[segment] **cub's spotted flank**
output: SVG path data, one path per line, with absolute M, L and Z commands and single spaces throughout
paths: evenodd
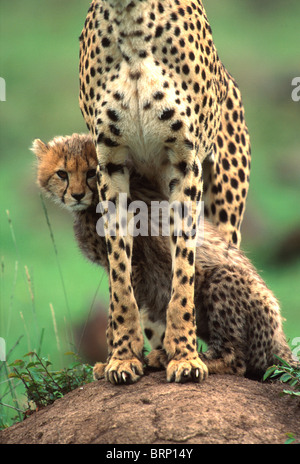
M 190 201 L 193 205 L 188 219 L 190 229 L 187 234 L 176 235 L 172 229 L 169 240 L 172 260 L 172 290 L 167 312 L 167 322 L 164 344 L 169 359 L 167 378 L 184 378 L 186 374 L 198 380 L 206 375 L 206 367 L 198 355 L 195 342 L 196 328 L 194 321 L 195 250 L 196 243 L 194 231 L 197 226 L 196 203 L 202 199 L 206 202 L 206 214 L 218 228 L 229 243 L 240 245 L 240 229 L 248 189 L 250 166 L 250 144 L 240 92 L 234 80 L 221 63 L 213 41 L 211 29 L 201 1 L 175 0 L 94 0 L 89 9 L 80 39 L 80 107 L 95 144 L 99 166 L 98 187 L 100 200 L 114 201 L 119 218 L 119 192 L 130 194 L 130 177 L 127 160 L 133 164 L 136 172 L 148 180 L 154 192 L 156 185 L 170 203 Z M 134 381 L 142 371 L 142 356 L 143 344 L 139 321 L 139 308 L 131 287 L 132 253 L 133 242 L 131 236 L 122 239 L 120 224 L 114 239 L 107 233 L 106 239 L 110 272 L 112 333 L 113 344 L 106 373 L 109 379 L 129 375 Z M 128 329 L 126 349 L 119 349 L 123 342 L 117 318 L 125 303 L 128 308 L 121 321 Z M 185 305 L 181 305 L 182 275 L 186 275 L 188 284 L 184 287 Z M 186 324 L 179 323 L 185 317 Z
M 284 336 L 278 302 L 249 261 L 236 247 L 227 243 L 212 224 L 206 221 L 204 228 L 204 240 L 201 246 L 197 247 L 195 267 L 195 309 L 196 334 L 208 344 L 208 350 L 200 355 L 209 373 L 225 373 L 255 377 L 261 376 L 269 365 L 276 363 L 275 354 L 291 362 L 291 353 Z M 96 233 L 96 224 L 100 217 L 96 211 L 97 197 L 95 180 L 89 173 L 97 164 L 96 152 L 90 136 L 74 135 L 70 137 L 58 137 L 46 144 L 36 139 L 32 148 L 38 159 L 38 183 L 53 199 L 73 212 L 75 233 L 79 246 L 88 259 L 108 269 L 107 248 L 105 239 Z M 145 334 L 153 349 L 145 361 L 152 367 L 165 368 L 169 362 L 164 345 L 167 308 L 171 293 L 172 262 L 168 238 L 160 236 L 138 236 L 134 238 L 132 262 L 132 287 L 139 307 Z M 122 302 L 121 311 L 115 306 L 118 296 L 112 293 L 107 340 L 110 350 L 127 350 L 131 327 L 124 324 L 124 316 L 128 310 L 126 297 Z M 152 199 L 165 200 L 164 196 L 157 191 L 153 191 L 148 181 L 131 171 L 131 199 L 145 201 L 149 206 Z M 176 297 L 183 308 L 182 317 L 178 316 L 176 323 L 179 327 L 191 325 L 191 314 L 185 310 L 187 303 L 185 292 L 189 277 L 184 271 L 176 273 L 180 283 L 180 292 Z M 142 372 L 136 371 L 134 377 L 124 371 L 121 376 L 107 370 L 108 364 L 97 363 L 94 368 L 95 379 L 105 376 L 115 383 L 135 381 Z M 189 370 L 168 380 L 182 381 L 190 378 Z M 115 345 L 112 329 L 114 323 L 121 341 Z M 76 204 L 73 200 L 73 192 L 82 197 Z M 181 345 L 182 339 L 176 337 L 176 345 Z M 200 380 L 200 374 L 195 370 L 195 379 Z M 116 321 L 111 318 L 114 312 Z

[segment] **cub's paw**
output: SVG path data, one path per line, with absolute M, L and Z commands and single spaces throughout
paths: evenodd
M 167 367 L 167 382 L 174 382 L 183 383 L 189 381 L 200 382 L 204 380 L 208 377 L 208 368 L 198 356 L 197 358 L 188 360 L 187 359 L 177 360 L 171 360 Z
M 161 349 L 154 349 L 146 356 L 145 360 L 147 367 L 154 369 L 160 369 L 158 370 L 166 369 L 168 363 L 168 359 L 165 350 Z
M 107 363 L 103 363 L 99 362 L 100 363 L 96 363 L 93 368 L 93 376 L 95 380 L 99 380 L 103 378 L 105 378 L 105 369 L 107 365 Z
M 136 358 L 126 360 L 112 359 L 107 363 L 105 370 L 105 378 L 109 381 L 114 384 L 130 384 L 138 381 L 144 373 L 143 368 L 143 364 Z

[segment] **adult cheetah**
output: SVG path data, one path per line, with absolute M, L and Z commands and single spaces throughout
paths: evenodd
M 206 205 L 205 212 L 229 242 L 240 245 L 240 228 L 248 187 L 250 163 L 250 145 L 240 93 L 236 84 L 219 59 L 202 1 L 172 0 L 161 1 L 139 0 L 93 0 L 80 39 L 80 107 L 97 149 L 98 164 L 98 187 L 100 200 L 114 202 L 119 217 L 119 193 L 126 193 L 130 197 L 128 162 L 132 164 L 137 172 L 159 186 L 161 192 L 174 204 L 189 202 L 188 231 L 180 236 L 171 230 L 170 237 L 173 276 L 171 298 L 168 305 L 164 348 L 168 356 L 167 379 L 179 379 L 188 376 L 198 381 L 206 376 L 207 368 L 198 355 L 194 342 L 196 333 L 194 299 L 195 252 L 197 220 L 196 203 L 204 199 Z M 121 224 L 117 224 L 117 236 L 112 236 L 107 229 L 106 240 L 108 253 L 111 295 L 117 295 L 118 302 L 111 300 L 110 313 L 112 324 L 108 331 L 108 338 L 113 340 L 106 370 L 106 378 L 122 381 L 125 372 L 134 381 L 142 374 L 143 340 L 137 303 L 133 292 L 131 278 L 132 237 L 129 233 L 123 237 L 120 232 Z M 129 330 L 125 339 L 122 334 L 124 325 Z M 180 296 L 184 293 L 186 302 L 183 308 Z M 181 273 L 186 276 L 186 284 L 182 285 Z M 127 309 L 120 319 L 125 300 Z M 207 187 L 204 192 L 203 181 Z

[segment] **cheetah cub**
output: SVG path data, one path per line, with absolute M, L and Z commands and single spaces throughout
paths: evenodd
M 275 354 L 292 363 L 292 356 L 284 335 L 278 302 L 249 261 L 238 248 L 227 243 L 214 226 L 205 221 L 203 243 L 197 248 L 194 301 L 197 335 L 208 344 L 208 350 L 199 356 L 208 368 L 203 376 L 198 372 L 183 371 L 174 378 L 167 375 L 167 381 L 203 380 L 210 373 L 245 375 L 254 378 L 259 378 L 269 366 L 276 362 Z M 33 143 L 32 150 L 38 158 L 38 184 L 46 194 L 73 213 L 75 235 L 81 250 L 88 259 L 108 270 L 107 248 L 105 238 L 98 235 L 96 226 L 100 214 L 95 212 L 98 201 L 96 182 L 97 157 L 90 136 L 74 134 L 66 137 L 57 137 L 46 144 L 37 139 Z M 140 318 L 146 335 L 152 347 L 152 351 L 143 363 L 155 368 L 167 368 L 168 361 L 164 347 L 164 336 L 166 324 L 166 310 L 171 292 L 172 261 L 167 236 L 134 236 L 132 271 L 132 286 L 140 309 Z M 133 171 L 130 180 L 132 200 L 144 200 L 149 206 L 152 198 L 164 200 L 163 196 Z M 120 375 L 106 371 L 107 363 L 97 363 L 94 368 L 94 378 L 105 377 L 113 383 L 128 383 L 136 381 L 144 372 L 135 371 L 134 375 L 124 372 Z M 127 312 L 126 298 L 116 318 L 121 339 L 126 341 L 132 327 L 124 325 L 123 314 Z M 127 348 L 119 342 L 115 348 L 111 327 L 112 323 L 111 313 L 115 310 L 111 302 L 107 338 L 109 354 L 113 347 L 120 351 Z M 185 292 L 188 279 L 183 268 L 179 274 L 181 292 L 176 295 L 183 307 L 186 303 Z M 188 311 L 176 322 L 179 327 L 188 326 L 192 315 Z M 183 341 L 179 339 L 174 339 L 174 352 Z M 115 300 L 118 295 L 111 295 Z

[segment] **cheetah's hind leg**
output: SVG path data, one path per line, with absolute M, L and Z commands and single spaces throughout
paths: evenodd
M 209 374 L 229 374 L 241 376 L 244 376 L 246 371 L 246 364 L 243 359 L 243 355 L 239 356 L 234 347 L 229 343 L 225 343 L 218 350 L 214 346 L 209 347 L 207 351 L 203 353 L 200 353 L 200 357 L 206 365 L 208 369 Z
M 206 365 L 210 374 L 231 374 L 243 376 L 245 374 L 247 366 L 247 344 L 246 335 L 247 317 L 248 311 L 246 310 L 248 302 L 242 295 L 240 288 L 240 275 L 232 267 L 224 266 L 213 270 L 204 283 L 201 289 L 201 299 L 206 308 L 208 331 L 207 341 L 208 349 L 205 353 L 200 353 L 200 357 Z
M 165 334 L 166 325 L 164 321 L 158 320 L 152 320 L 149 316 L 151 312 L 148 307 L 141 307 L 140 313 L 141 323 L 146 337 L 151 347 L 151 351 L 145 358 L 147 368 L 157 370 L 162 370 L 166 369 L 168 363 L 168 359 L 165 351 L 162 347 Z
M 105 378 L 105 370 L 107 366 L 107 363 L 106 363 L 99 362 L 95 364 L 93 368 L 93 374 L 94 380 L 99 380 L 103 378 Z
M 162 370 L 166 369 L 168 363 L 168 359 L 166 353 L 164 349 L 154 349 L 147 355 L 145 359 L 147 367 L 148 368 L 158 370 Z

